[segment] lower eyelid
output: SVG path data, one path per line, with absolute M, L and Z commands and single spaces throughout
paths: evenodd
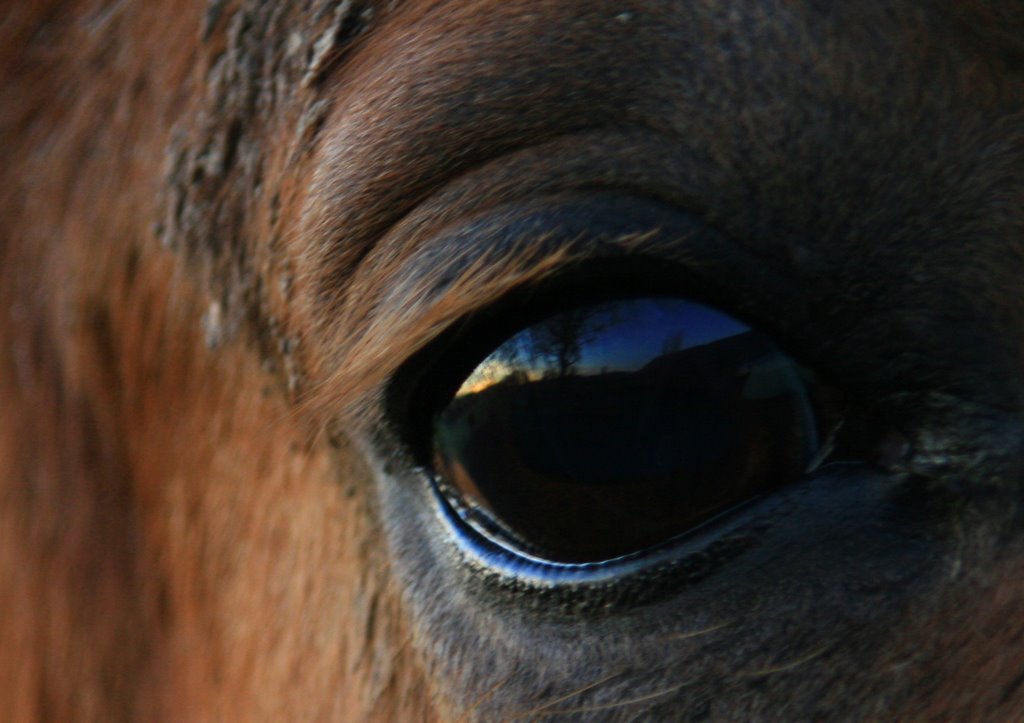
M 486 576 L 495 576 L 524 589 L 574 588 L 587 595 L 586 603 L 597 605 L 601 598 L 592 594 L 604 586 L 621 583 L 625 579 L 638 576 L 655 592 L 657 577 L 675 578 L 681 568 L 689 568 L 690 580 L 699 577 L 694 568 L 702 567 L 702 561 L 693 561 L 694 556 L 715 546 L 721 539 L 732 536 L 728 543 L 737 553 L 746 543 L 746 538 L 754 536 L 761 531 L 756 506 L 760 498 L 749 499 L 705 521 L 700 525 L 654 549 L 641 551 L 602 561 L 582 563 L 556 562 L 508 547 L 502 541 L 490 536 L 478 526 L 468 525 L 450 498 L 436 483 L 431 482 L 432 498 L 436 504 L 437 516 L 464 565 Z

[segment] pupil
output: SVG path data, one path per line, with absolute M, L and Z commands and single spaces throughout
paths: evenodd
M 595 304 L 558 313 L 511 336 L 477 366 L 434 421 L 434 464 L 442 486 L 464 517 L 521 548 L 555 561 L 578 562 L 601 560 L 644 549 L 682 533 L 748 497 L 798 477 L 818 446 L 816 424 L 802 370 L 767 337 L 721 312 L 693 302 L 671 298 L 638 298 Z

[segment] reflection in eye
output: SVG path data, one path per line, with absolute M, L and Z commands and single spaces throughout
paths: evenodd
M 434 423 L 434 463 L 441 487 L 467 523 L 502 541 L 552 561 L 577 562 L 601 560 L 644 549 L 687 531 L 712 516 L 764 490 L 797 479 L 818 447 L 817 427 L 803 370 L 766 337 L 727 315 L 693 302 L 672 298 L 636 298 L 565 310 L 513 335 L 477 365 Z

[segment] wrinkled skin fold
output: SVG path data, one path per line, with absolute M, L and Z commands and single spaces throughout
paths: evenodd
M 32 2 L 0 10 L 0 571 L 0 717 L 16 720 L 367 720 L 1014 719 L 1024 707 L 1024 528 L 1020 509 L 1024 331 L 1024 8 L 1015 2 L 637 0 L 539 3 L 522 0 Z M 538 285 L 557 285 L 597 267 L 587 289 L 665 283 L 741 317 L 853 399 L 861 426 L 876 431 L 877 455 L 826 464 L 755 502 L 726 534 L 703 536 L 659 569 L 557 581 L 489 566 L 455 542 L 405 435 L 423 355 L 460 322 Z

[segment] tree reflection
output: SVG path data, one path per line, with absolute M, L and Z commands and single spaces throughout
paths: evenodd
M 509 351 L 517 358 L 509 360 L 510 366 L 516 366 L 520 354 L 525 355 L 532 369 L 542 369 L 541 376 L 545 378 L 562 378 L 576 375 L 586 347 L 597 340 L 614 322 L 614 313 L 606 306 L 592 306 L 567 311 L 552 317 L 530 328 L 527 333 L 520 337 L 526 348 L 518 349 L 518 344 L 509 344 Z

